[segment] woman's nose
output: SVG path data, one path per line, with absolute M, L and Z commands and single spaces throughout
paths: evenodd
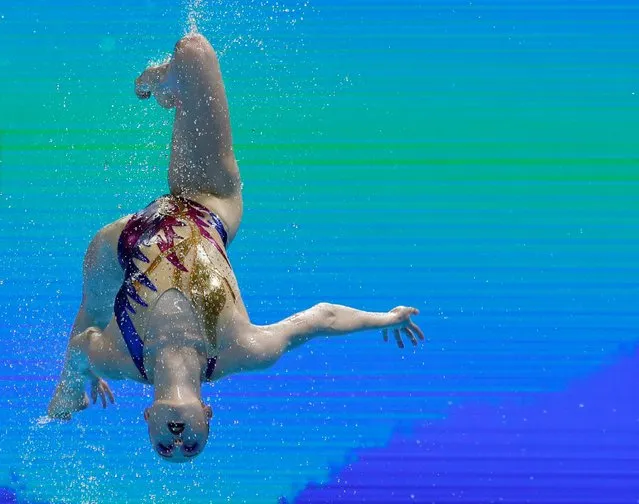
M 185 427 L 185 423 L 183 422 L 168 422 L 167 425 L 170 432 L 175 435 L 179 435 L 180 434 L 184 431 Z

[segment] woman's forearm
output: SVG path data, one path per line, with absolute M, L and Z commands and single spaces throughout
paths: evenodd
M 346 306 L 321 302 L 318 314 L 318 335 L 340 335 L 365 330 L 379 329 L 384 327 L 389 324 L 390 319 L 387 312 L 371 312 L 360 310 Z

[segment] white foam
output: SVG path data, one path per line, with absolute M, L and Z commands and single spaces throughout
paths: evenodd
M 46 415 L 43 415 L 38 417 L 34 420 L 33 425 L 36 428 L 40 428 L 54 421 L 55 420 L 51 418 Z

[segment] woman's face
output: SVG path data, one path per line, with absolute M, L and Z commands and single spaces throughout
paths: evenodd
M 144 415 L 148 425 L 149 435 L 154 450 L 165 460 L 173 462 L 185 462 L 201 453 L 208 440 L 209 430 L 209 421 L 212 416 L 212 409 L 200 402 L 180 403 L 172 403 L 164 401 L 155 401 L 151 407 L 145 410 Z

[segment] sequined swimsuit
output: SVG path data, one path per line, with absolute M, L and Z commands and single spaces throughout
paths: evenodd
M 143 312 L 154 304 L 161 294 L 169 288 L 178 289 L 190 300 L 203 325 L 206 337 L 211 347 L 216 348 L 215 329 L 218 317 L 226 303 L 228 293 L 235 303 L 235 294 L 226 277 L 214 265 L 220 261 L 212 261 L 208 253 L 220 253 L 230 270 L 230 264 L 226 253 L 227 233 L 221 220 L 215 214 L 199 203 L 179 196 L 167 195 L 161 197 L 130 218 L 119 237 L 118 246 L 118 259 L 125 275 L 123 283 L 115 298 L 114 311 L 118 326 L 134 363 L 144 379 L 148 381 L 147 373 L 144 365 L 144 347 Z M 215 368 L 216 356 L 208 355 L 205 376 L 209 380 Z M 217 233 L 225 245 L 220 246 L 211 233 Z M 157 284 L 165 286 L 158 290 Z

